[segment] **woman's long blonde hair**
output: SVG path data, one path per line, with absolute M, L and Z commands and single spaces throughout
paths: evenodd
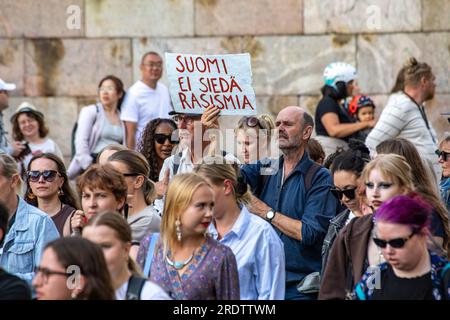
M 161 237 L 164 253 L 166 255 L 169 248 L 173 248 L 177 240 L 175 223 L 177 219 L 181 219 L 181 216 L 188 207 L 192 200 L 194 193 L 202 186 L 210 186 L 204 178 L 195 173 L 186 173 L 184 174 L 179 174 L 175 175 L 169 184 L 164 205 L 164 209 L 162 217 L 161 228 Z

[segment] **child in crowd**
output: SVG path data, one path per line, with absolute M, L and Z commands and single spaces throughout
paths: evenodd
M 375 105 L 371 98 L 365 95 L 355 95 L 349 105 L 348 109 L 349 113 L 356 121 L 361 122 L 369 121 L 374 120 L 375 116 Z M 355 136 L 355 138 L 364 142 L 370 132 L 371 128 L 359 131 Z

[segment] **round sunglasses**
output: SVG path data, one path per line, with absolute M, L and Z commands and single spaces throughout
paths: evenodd
M 44 181 L 51 182 L 53 182 L 59 174 L 57 171 L 53 170 L 46 170 L 42 171 L 32 170 L 34 171 L 29 171 L 27 175 L 28 176 L 28 180 L 32 182 L 37 182 L 39 181 L 41 176 L 43 177 Z

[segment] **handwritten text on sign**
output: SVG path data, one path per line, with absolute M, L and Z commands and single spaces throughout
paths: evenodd
M 252 76 L 250 60 L 250 54 L 222 55 L 192 55 L 186 54 L 166 53 L 166 62 L 171 95 L 175 111 L 186 113 L 194 113 L 201 114 L 210 105 L 214 105 L 221 109 L 221 115 L 251 115 L 256 114 L 256 106 L 254 90 L 251 85 Z

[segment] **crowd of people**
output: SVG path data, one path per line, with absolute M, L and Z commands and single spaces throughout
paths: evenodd
M 59 147 L 48 135 L 51 129 L 39 107 L 23 101 L 11 117 L 12 135 L 4 131 L 2 115 L 0 128 L 0 299 L 81 300 L 305 300 L 327 299 L 392 300 L 441 300 L 450 298 L 450 223 L 450 134 L 438 137 L 426 115 L 426 102 L 434 97 L 435 77 L 430 65 L 410 58 L 399 72 L 391 95 L 379 118 L 375 119 L 375 103 L 369 96 L 359 93 L 356 68 L 346 63 L 334 62 L 325 67 L 322 97 L 313 116 L 300 106 L 286 106 L 273 119 L 270 115 L 244 116 L 236 123 L 233 134 L 236 149 L 227 151 L 218 136 L 220 109 L 210 105 L 202 114 L 184 113 L 173 110 L 168 89 L 159 81 L 163 71 L 163 60 L 157 52 L 148 52 L 141 58 L 141 78 L 126 91 L 121 80 L 113 75 L 105 76 L 98 84 L 98 102 L 81 109 L 73 137 L 73 153 L 67 168 Z M 8 107 L 8 95 L 16 86 L 0 79 L 0 113 Z

